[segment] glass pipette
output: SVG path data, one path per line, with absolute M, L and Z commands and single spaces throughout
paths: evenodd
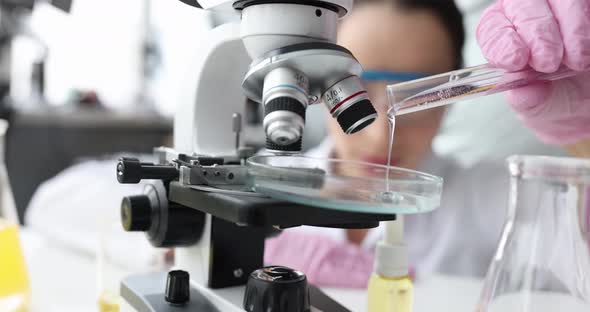
M 543 73 L 528 69 L 511 72 L 486 64 L 482 65 L 449 72 L 411 81 L 387 86 L 387 91 L 390 108 L 388 114 L 400 115 L 432 108 L 496 93 L 523 87 L 532 83 L 542 81 L 552 81 L 574 76 L 590 71 L 574 71 L 564 66 L 552 73 Z

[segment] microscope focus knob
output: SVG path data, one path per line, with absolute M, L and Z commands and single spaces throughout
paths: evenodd
M 244 299 L 244 309 L 248 312 L 310 312 L 310 307 L 309 291 L 308 289 L 306 277 L 303 273 L 286 267 L 278 266 L 270 266 L 252 272 L 247 283 Z
M 183 305 L 190 300 L 190 282 L 189 273 L 185 271 L 181 270 L 175 270 L 169 272 L 167 278 L 165 293 L 165 300 L 169 303 L 175 305 Z
M 117 172 L 117 180 L 123 184 L 134 184 L 138 183 L 143 179 L 152 179 L 173 180 L 179 177 L 178 169 L 171 165 L 158 165 L 150 163 L 145 163 L 136 158 L 123 157 L 120 158 L 116 168 Z
M 121 205 L 121 217 L 123 228 L 127 231 L 148 231 L 151 225 L 152 205 L 150 199 L 147 195 L 139 195 L 135 196 L 130 196 L 123 198 Z

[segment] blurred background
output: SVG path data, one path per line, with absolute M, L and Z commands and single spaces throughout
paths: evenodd
M 13 28 L 12 39 L 3 50 L 3 60 L 10 59 L 9 94 L 5 95 L 2 103 L 3 113 L 10 125 L 6 139 L 6 162 L 19 214 L 22 219 L 26 207 L 39 184 L 84 158 L 98 157 L 118 152 L 149 153 L 153 147 L 163 145 L 172 132 L 172 116 L 178 101 L 177 96 L 188 61 L 198 53 L 199 39 L 210 26 L 204 13 L 190 8 L 178 1 L 110 0 L 100 1 L 82 0 L 73 3 L 67 13 L 46 2 L 37 2 L 33 10 L 15 9 L 9 13 L 15 26 L 2 24 L 6 28 Z

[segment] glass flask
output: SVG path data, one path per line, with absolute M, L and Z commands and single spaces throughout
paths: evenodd
M 590 160 L 570 158 L 535 156 L 513 156 L 508 159 L 508 167 L 510 174 L 510 192 L 507 218 L 497 250 L 488 272 L 477 308 L 477 312 L 538 312 L 551 311 L 586 312 L 590 310 Z
M 5 312 L 22 312 L 29 311 L 30 307 L 31 292 L 28 274 L 19 238 L 18 223 L 18 218 L 15 204 L 8 177 L 4 160 L 4 147 L 5 135 L 8 125 L 6 121 L 0 119 L 0 311 Z
M 31 293 L 29 279 L 25 262 L 20 244 L 17 224 L 11 222 L 0 218 L 0 311 L 5 312 L 25 312 L 30 310 L 30 299 Z

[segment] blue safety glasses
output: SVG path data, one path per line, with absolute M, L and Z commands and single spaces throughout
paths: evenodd
M 427 77 L 433 74 L 426 73 L 406 72 L 397 72 L 377 70 L 365 70 L 361 75 L 361 80 L 368 82 L 381 82 L 385 81 L 390 82 L 400 82 L 409 81 Z
M 385 112 L 390 108 L 386 97 L 386 86 L 389 85 L 413 80 L 430 76 L 431 74 L 427 73 L 405 72 L 397 72 L 381 70 L 364 70 L 361 75 L 360 78 L 365 88 L 370 95 L 374 108 L 381 112 Z

